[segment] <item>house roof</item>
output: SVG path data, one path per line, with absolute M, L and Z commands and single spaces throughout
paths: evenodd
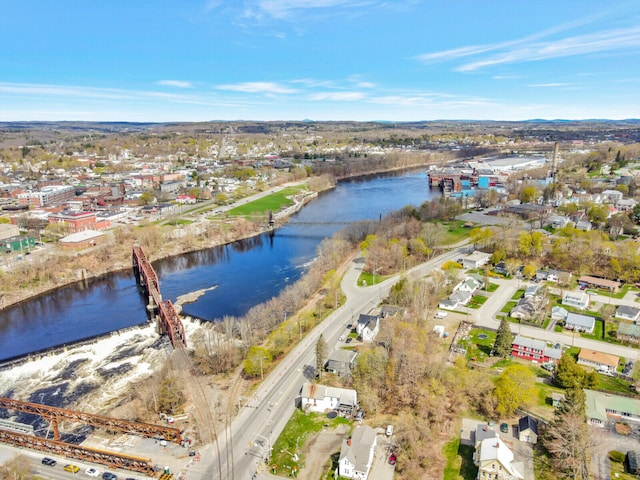
M 620 287 L 620 283 L 615 281 L 589 276 L 581 276 L 578 280 L 578 282 L 583 283 L 591 284 L 611 289 L 616 289 Z
M 356 471 L 364 472 L 368 472 L 368 463 L 370 456 L 371 450 L 375 443 L 376 439 L 376 432 L 370 427 L 366 425 L 362 425 L 355 428 L 352 435 L 350 445 L 348 439 L 345 439 L 342 444 L 339 461 L 341 461 L 346 457 L 353 466 Z
M 546 343 L 543 341 L 517 335 L 513 340 L 512 345 L 515 345 L 542 351 L 546 347 Z
M 640 338 L 640 325 L 628 323 L 621 322 L 618 327 L 618 335 L 624 335 L 636 338 Z
M 621 315 L 622 315 L 627 318 L 635 318 L 639 313 L 640 315 L 640 308 L 637 308 L 625 305 L 619 305 L 616 311 L 616 316 Z
M 372 321 L 376 321 L 378 317 L 374 315 L 360 314 L 357 322 L 358 324 L 367 325 Z
M 538 434 L 537 425 L 537 421 L 533 418 L 528 415 L 527 416 L 520 418 L 518 423 L 519 431 L 520 432 L 530 429 L 533 433 Z
M 524 293 L 524 297 L 534 296 L 537 295 L 537 294 L 540 289 L 540 285 L 531 285 L 526 289 Z
M 607 418 L 606 411 L 611 410 L 617 412 L 630 414 L 636 416 L 640 416 L 640 400 L 633 398 L 629 398 L 602 392 L 585 389 L 585 402 L 587 418 L 597 419 L 604 422 Z
M 348 405 L 353 406 L 357 404 L 357 394 L 355 390 L 351 389 L 346 389 L 334 387 L 330 387 L 322 385 L 309 383 L 304 383 L 301 392 L 301 397 L 314 399 L 318 400 L 322 400 L 328 397 L 331 398 L 339 398 L 338 404 L 342 405 Z
M 579 351 L 578 359 L 600 364 L 605 365 L 616 368 L 619 363 L 619 357 L 605 353 L 583 348 Z
M 481 442 L 479 449 L 479 462 L 483 462 L 489 460 L 497 460 L 508 472 L 508 473 L 516 478 L 524 478 L 514 467 L 513 462 L 514 457 L 513 453 L 505 443 L 499 438 L 487 438 Z
M 328 358 L 328 362 L 352 363 L 358 353 L 352 350 L 340 349 L 335 349 L 329 354 Z
M 569 291 L 564 293 L 562 300 L 564 304 L 567 299 L 573 300 L 571 301 L 575 302 L 582 303 L 587 303 L 589 300 L 589 295 L 585 292 L 581 291 L 577 292 Z
M 476 426 L 475 437 L 475 444 L 477 445 L 485 439 L 496 438 L 497 436 L 496 432 L 486 424 L 480 424 Z
M 463 260 L 474 261 L 474 262 L 486 260 L 487 258 L 491 257 L 491 254 L 479 251 L 474 251 L 474 252 L 470 254 L 465 257 L 463 257 Z
M 554 306 L 552 309 L 552 317 L 554 317 L 558 316 L 563 318 L 565 320 L 568 315 L 568 311 L 564 308 L 559 306 Z
M 545 356 L 555 360 L 559 360 L 562 356 L 562 349 L 546 346 L 543 355 Z
M 106 235 L 102 232 L 91 230 L 85 230 L 83 231 L 77 232 L 69 235 L 59 240 L 62 243 L 76 243 L 85 241 L 93 239 Z
M 581 328 L 593 329 L 595 325 L 595 317 L 584 315 L 578 314 L 573 312 L 569 312 L 565 320 L 566 324 L 574 325 Z

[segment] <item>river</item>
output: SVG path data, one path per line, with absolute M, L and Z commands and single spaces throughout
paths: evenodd
M 353 179 L 339 182 L 336 188 L 323 193 L 293 216 L 287 224 L 276 231 L 274 235 L 266 234 L 227 245 L 153 262 L 159 277 L 163 298 L 174 301 L 179 296 L 193 291 L 206 290 L 196 301 L 184 305 L 183 313 L 207 320 L 216 320 L 226 315 L 241 316 L 252 307 L 277 295 L 281 290 L 304 274 L 315 255 L 320 241 L 344 227 L 347 222 L 372 220 L 408 205 L 418 205 L 439 195 L 439 191 L 429 191 L 427 175 L 422 170 Z M 87 285 L 76 285 L 58 290 L 0 311 L 0 361 L 36 351 L 95 336 L 148 321 L 145 298 L 141 295 L 131 271 L 110 274 L 106 278 L 94 280 Z

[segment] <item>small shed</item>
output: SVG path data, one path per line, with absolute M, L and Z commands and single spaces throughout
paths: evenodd
M 628 472 L 635 475 L 640 474 L 640 452 L 636 451 L 627 451 L 625 462 L 625 466 Z
M 538 436 L 537 421 L 532 417 L 527 415 L 519 420 L 518 431 L 519 440 L 525 442 L 533 444 L 537 443 Z

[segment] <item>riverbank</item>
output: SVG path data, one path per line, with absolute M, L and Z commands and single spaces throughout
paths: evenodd
M 37 252 L 26 258 L 24 263 L 16 264 L 11 274 L 28 277 L 30 273 L 40 278 L 40 270 L 48 270 L 56 273 L 57 281 L 39 285 L 23 277 L 28 286 L 17 291 L 5 291 L 0 296 L 0 311 L 31 299 L 46 295 L 62 288 L 87 285 L 110 274 L 126 271 L 131 268 L 130 246 L 137 242 L 143 246 L 151 261 L 156 261 L 184 254 L 206 250 L 259 236 L 272 230 L 269 225 L 260 225 L 241 219 L 224 219 L 217 224 L 204 219 L 189 225 L 179 225 L 167 232 L 154 225 L 137 227 L 143 229 L 154 228 L 159 231 L 146 236 L 142 230 L 136 235 L 123 235 L 122 231 L 131 227 L 119 227 L 107 233 L 108 237 L 104 244 L 79 252 L 70 252 L 59 250 L 48 252 Z M 276 216 L 280 225 L 318 195 L 318 190 L 309 194 L 294 200 L 294 204 Z M 158 233 L 167 240 L 154 245 L 145 242 L 145 237 L 152 237 L 154 233 Z M 273 191 L 279 191 L 293 184 L 289 183 L 270 188 Z M 109 257 L 104 261 L 90 261 L 91 257 Z M 320 191 L 325 191 L 335 187 L 335 185 L 328 185 Z M 128 237 L 126 245 L 120 237 Z M 236 203 L 247 203 L 246 198 Z M 31 272 L 28 271 L 32 265 L 36 265 Z

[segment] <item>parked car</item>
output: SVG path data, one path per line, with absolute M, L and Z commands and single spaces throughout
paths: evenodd
M 385 432 L 385 435 L 388 436 L 392 436 L 393 434 L 394 429 L 393 425 L 387 425 Z
M 347 344 L 352 342 L 353 338 L 352 337 L 348 337 L 345 342 L 346 344 L 347 342 Z
M 67 464 L 64 466 L 64 470 L 75 474 L 76 473 L 81 469 L 77 466 L 73 464 Z
M 344 341 L 344 336 L 340 336 L 339 339 L 339 341 Z
M 55 466 L 57 463 L 57 461 L 53 459 L 46 457 L 45 456 L 42 460 L 42 464 L 44 465 L 51 466 Z
M 96 469 L 92 467 L 90 467 L 85 470 L 85 474 L 92 477 L 98 477 L 100 474 L 100 472 Z
M 503 433 L 508 433 L 509 431 L 509 425 L 506 423 L 502 423 L 500 426 L 500 431 Z
M 391 453 L 390 458 L 389 456 L 388 463 L 391 465 L 395 465 L 396 463 L 397 458 L 395 453 Z
M 114 474 L 110 472 L 104 472 L 102 476 L 102 479 L 105 480 L 117 480 L 117 475 Z
M 448 314 L 449 313 L 444 311 L 438 310 L 435 315 L 435 318 L 441 319 L 447 317 Z

